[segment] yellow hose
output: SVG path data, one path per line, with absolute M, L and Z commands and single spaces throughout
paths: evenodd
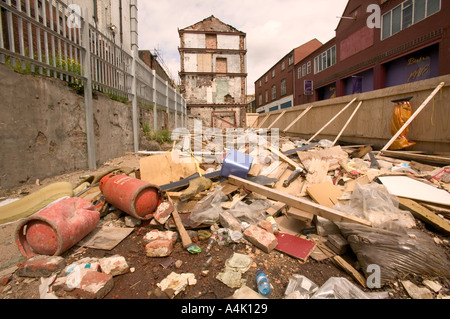
M 0 225 L 16 221 L 29 216 L 37 212 L 51 203 L 63 197 L 73 197 L 73 187 L 71 183 L 65 182 L 56 183 L 43 188 L 29 195 L 9 204 L 0 207 Z

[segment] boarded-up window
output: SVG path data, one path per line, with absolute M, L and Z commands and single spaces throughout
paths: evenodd
M 197 57 L 197 68 L 198 72 L 212 72 L 212 55 L 210 54 L 198 54 Z
M 206 34 L 206 48 L 209 49 L 217 49 L 217 35 L 213 34 Z
M 217 58 L 216 61 L 216 72 L 219 73 L 227 73 L 227 59 L 225 58 Z

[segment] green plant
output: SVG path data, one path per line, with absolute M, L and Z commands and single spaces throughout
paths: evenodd
M 143 108 L 150 110 L 153 110 L 154 106 L 152 105 L 147 104 L 140 102 L 139 103 L 140 107 Z
M 107 93 L 110 99 L 112 99 L 112 100 L 120 102 L 125 104 L 129 102 L 130 101 L 126 98 L 120 96 L 113 93 Z
M 166 143 L 170 143 L 172 142 L 170 133 L 167 129 L 163 129 L 152 133 L 151 135 L 151 139 L 159 143 L 160 144 Z
M 145 135 L 150 137 L 151 135 L 151 131 L 150 127 L 148 123 L 145 123 L 142 125 L 142 129 Z

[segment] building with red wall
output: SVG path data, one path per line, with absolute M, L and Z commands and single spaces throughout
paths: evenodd
M 422 80 L 443 75 L 450 74 L 450 37 L 449 33 L 450 1 L 434 0 L 384 0 L 372 1 L 373 8 L 370 2 L 362 0 L 349 0 L 336 30 L 336 36 L 295 65 L 295 71 L 298 75 L 295 79 L 295 93 L 294 104 L 299 105 L 341 96 L 366 92 Z M 311 72 L 300 72 L 309 66 L 311 66 Z M 380 9 L 378 14 L 376 8 Z
M 294 83 L 295 79 L 294 68 L 295 64 L 302 60 L 312 52 L 323 45 L 318 39 L 314 39 L 296 48 L 291 51 L 281 59 L 273 66 L 261 77 L 255 82 L 255 95 L 256 109 L 258 113 L 262 113 L 286 108 L 294 106 Z

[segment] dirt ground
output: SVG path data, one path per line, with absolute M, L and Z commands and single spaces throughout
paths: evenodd
M 258 269 L 262 269 L 267 275 L 273 287 L 273 292 L 269 299 L 282 299 L 291 275 L 297 274 L 305 276 L 321 287 L 330 277 L 343 277 L 358 285 L 348 274 L 329 260 L 318 262 L 311 258 L 305 263 L 275 250 L 268 254 L 256 248 L 252 245 L 244 243 L 220 246 L 214 246 L 211 252 L 213 260 L 208 269 L 208 273 L 202 273 L 202 267 L 208 257 L 204 251 L 207 245 L 207 241 L 200 241 L 196 243 L 202 249 L 202 253 L 194 255 L 182 248 L 181 242 L 177 243 L 170 257 L 164 258 L 150 258 L 146 256 L 143 236 L 153 228 L 148 221 L 139 226 L 125 239 L 111 251 L 97 250 L 75 246 L 64 254 L 67 264 L 85 257 L 107 257 L 118 254 L 125 257 L 130 267 L 136 270 L 114 277 L 114 287 L 103 299 L 170 299 L 167 295 L 158 288 L 157 284 L 172 272 L 180 273 L 193 273 L 197 281 L 197 285 L 189 286 L 174 299 L 222 299 L 231 297 L 236 289 L 230 288 L 216 278 L 217 273 L 221 272 L 227 259 L 235 252 L 248 255 L 252 258 L 253 262 L 249 270 L 243 274 L 247 286 L 256 291 L 255 274 Z M 40 299 L 39 292 L 40 279 L 18 277 L 14 273 L 9 281 L 0 283 L 0 299 Z M 16 266 L 25 260 L 20 254 L 14 242 L 15 224 L 0 226 L 0 271 Z M 86 170 L 63 175 L 52 178 L 33 184 L 25 185 L 10 192 L 6 197 L 11 198 L 28 194 L 43 186 L 60 181 L 69 181 L 75 185 L 79 183 L 81 176 L 90 175 L 91 171 Z M 131 167 L 138 168 L 140 156 L 128 155 L 123 157 L 112 160 L 101 167 L 96 171 L 102 171 L 114 167 Z M 399 282 L 394 282 L 388 286 L 376 291 L 388 291 L 390 299 L 405 299 L 409 297 Z M 355 256 L 349 255 L 342 256 L 353 265 L 356 260 Z M 175 261 L 181 261 L 181 267 L 177 268 Z

